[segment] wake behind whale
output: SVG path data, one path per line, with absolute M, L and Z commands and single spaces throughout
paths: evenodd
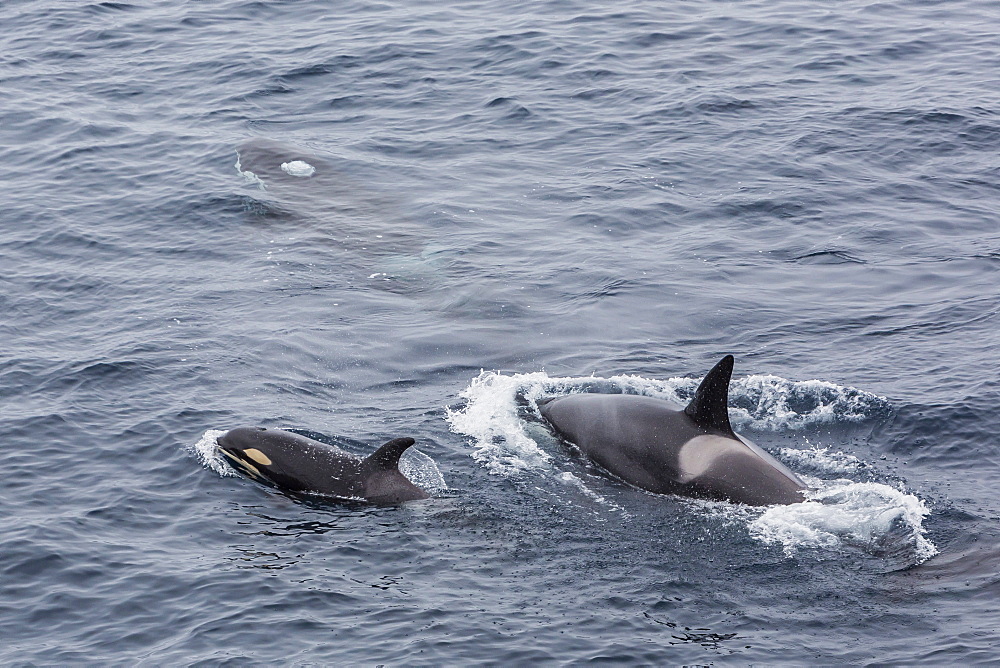
M 937 553 L 937 547 L 925 536 L 924 519 L 932 512 L 925 502 L 898 480 L 879 472 L 878 467 L 833 445 L 817 445 L 813 441 L 835 433 L 851 440 L 850 434 L 870 433 L 872 426 L 893 413 L 887 399 L 855 388 L 818 380 L 793 381 L 769 375 L 744 377 L 731 382 L 729 414 L 734 427 L 787 440 L 804 440 L 804 446 L 767 448 L 806 485 L 804 502 L 787 505 L 757 506 L 682 496 L 660 497 L 660 503 L 676 504 L 741 527 L 743 532 L 760 543 L 779 545 L 788 558 L 804 552 L 838 557 L 846 547 L 875 556 L 894 554 L 890 570 L 920 563 Z M 560 506 L 571 504 L 601 521 L 627 521 L 630 514 L 647 511 L 651 500 L 645 491 L 599 472 L 561 445 L 542 416 L 545 406 L 570 396 L 594 394 L 658 398 L 683 406 L 695 393 L 697 380 L 679 377 L 660 380 L 631 375 L 600 377 L 552 377 L 543 372 L 508 375 L 484 370 L 461 394 L 461 401 L 447 411 L 451 430 L 468 438 L 470 457 L 495 477 L 516 483 L 525 493 L 538 494 Z

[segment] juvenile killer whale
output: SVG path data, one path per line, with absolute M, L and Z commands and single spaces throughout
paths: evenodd
M 407 501 L 429 498 L 428 494 L 411 482 L 398 469 L 399 458 L 405 450 L 416 442 L 411 438 L 399 438 L 389 441 L 365 458 L 355 456 L 341 449 L 289 431 L 259 427 L 240 427 L 229 431 L 217 439 L 221 451 L 236 470 L 250 478 L 290 492 L 311 492 L 334 497 L 365 499 L 374 503 L 395 504 Z
M 650 492 L 723 500 L 758 506 L 801 502 L 806 485 L 791 471 L 749 440 L 736 434 L 731 426 L 728 414 L 728 391 L 734 363 L 734 357 L 728 354 L 706 375 L 686 409 L 652 397 L 618 394 L 573 394 L 549 400 L 540 406 L 541 413 L 560 437 L 579 448 L 591 459 L 616 477 Z

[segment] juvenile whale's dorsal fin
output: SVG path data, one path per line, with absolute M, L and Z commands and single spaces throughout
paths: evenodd
M 698 427 L 710 431 L 720 432 L 735 438 L 730 422 L 728 412 L 728 398 L 729 386 L 734 364 L 734 359 L 733 355 L 727 355 L 710 370 L 699 386 L 694 397 L 684 411 L 695 423 Z
M 391 440 L 380 447 L 371 455 L 364 460 L 365 464 L 377 469 L 383 469 L 398 470 L 398 465 L 399 459 L 403 452 L 415 443 L 415 439 L 408 437 L 404 437 Z

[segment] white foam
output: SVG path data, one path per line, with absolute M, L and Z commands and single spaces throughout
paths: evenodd
M 810 468 L 836 475 L 849 475 L 866 469 L 867 465 L 863 461 L 851 454 L 831 451 L 827 448 L 813 446 L 808 449 L 780 448 L 780 457 L 784 462 L 796 467 Z
M 219 430 L 209 429 L 203 435 L 200 440 L 189 448 L 199 459 L 203 466 L 212 470 L 222 476 L 234 476 L 238 473 L 228 464 L 218 448 L 217 438 L 227 433 L 226 430 Z
M 300 160 L 294 160 L 292 161 L 280 164 L 280 167 L 284 172 L 292 176 L 306 178 L 312 176 L 316 171 L 314 167 L 308 163 Z
M 465 406 L 458 410 L 447 409 L 447 419 L 452 431 L 469 436 L 474 440 L 472 457 L 494 474 L 506 476 L 530 469 L 543 469 L 548 467 L 551 458 L 526 434 L 524 421 L 518 416 L 516 398 L 519 393 L 529 393 L 533 401 L 540 397 L 548 376 L 543 372 L 510 376 L 492 372 L 482 372 L 459 396 L 467 401 Z
M 244 171 L 242 167 L 239 153 L 237 151 L 237 159 L 235 164 L 235 168 L 248 184 L 257 185 L 260 190 L 266 190 L 264 182 L 253 172 L 248 170 Z
M 731 418 L 737 425 L 747 425 L 757 430 L 771 430 L 800 429 L 812 425 L 839 422 L 859 422 L 877 415 L 886 415 L 891 407 L 886 398 L 851 387 L 819 380 L 791 381 L 774 375 L 753 375 L 733 382 L 730 389 Z
M 748 525 L 752 536 L 766 543 L 780 544 L 788 557 L 794 556 L 801 550 L 810 548 L 837 549 L 845 545 L 853 545 L 877 555 L 906 551 L 911 553 L 911 563 L 921 563 L 937 553 L 937 547 L 926 538 L 922 520 L 931 512 L 925 503 L 917 497 L 884 484 L 846 480 L 822 481 L 811 479 L 810 483 L 817 486 L 808 492 L 808 500 L 802 503 L 770 507 Z
M 466 405 L 449 411 L 447 417 L 452 431 L 470 437 L 473 442 L 472 456 L 494 474 L 511 475 L 533 468 L 546 469 L 550 458 L 528 435 L 524 422 L 518 415 L 519 402 L 536 412 L 538 398 L 585 391 L 616 392 L 652 396 L 683 406 L 693 394 L 701 379 L 688 378 L 650 379 L 635 375 L 620 375 L 605 379 L 596 377 L 550 377 L 544 372 L 506 375 L 498 372 L 484 371 L 460 394 Z M 888 412 L 889 403 L 885 398 L 850 387 L 839 386 L 825 381 L 791 381 L 775 376 L 752 376 L 732 381 L 730 389 L 730 416 L 735 427 L 767 431 L 784 431 L 837 421 L 855 422 Z

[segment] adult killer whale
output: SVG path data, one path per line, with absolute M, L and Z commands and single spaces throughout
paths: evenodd
M 633 485 L 652 492 L 724 500 L 758 506 L 802 502 L 806 486 L 794 473 L 750 441 L 732 431 L 728 414 L 728 391 L 734 363 L 734 357 L 728 354 L 705 376 L 688 407 L 681 408 L 663 400 L 644 396 L 617 394 L 573 394 L 549 400 L 540 406 L 540 411 L 559 436 L 577 447 L 608 472 Z
M 399 458 L 405 450 L 416 442 L 411 438 L 396 438 L 384 444 L 368 457 L 360 458 L 341 449 L 289 431 L 259 427 L 240 427 L 229 431 L 217 439 L 221 451 L 238 471 L 253 479 L 289 492 L 310 492 L 333 497 L 363 499 L 380 504 L 397 504 L 402 502 L 429 498 L 428 494 L 411 482 L 398 469 Z

